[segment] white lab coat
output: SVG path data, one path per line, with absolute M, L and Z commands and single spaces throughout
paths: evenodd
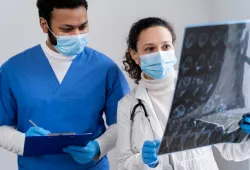
M 143 84 L 139 84 L 138 86 L 127 95 L 119 102 L 118 109 L 118 119 L 117 125 L 118 129 L 117 152 L 118 170 L 150 170 L 148 169 L 162 170 L 218 170 L 218 168 L 214 158 L 212 149 L 210 146 L 192 150 L 175 153 L 170 155 L 166 155 L 160 156 L 160 164 L 155 168 L 150 168 L 143 163 L 141 152 L 137 154 L 133 153 L 130 146 L 130 115 L 134 106 L 138 103 L 137 99 L 141 99 L 147 110 L 152 127 L 157 139 L 162 139 L 164 131 L 161 127 L 146 89 Z M 133 143 L 140 152 L 143 145 L 146 140 L 153 140 L 152 130 L 151 129 L 147 118 L 145 118 L 143 110 L 139 106 L 136 111 L 135 122 L 133 128 Z M 250 142 L 249 140 L 244 143 L 240 144 L 220 144 L 216 146 L 219 150 L 224 158 L 228 160 L 240 161 L 245 160 L 250 158 Z M 172 165 L 170 167 L 169 161 Z

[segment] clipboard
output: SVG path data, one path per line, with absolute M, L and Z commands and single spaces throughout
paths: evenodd
M 69 133 L 71 134 L 59 134 L 47 136 L 34 136 L 26 137 L 25 139 L 24 152 L 23 156 L 29 157 L 32 156 L 55 155 L 58 154 L 66 154 L 63 152 L 63 148 L 74 145 L 75 146 L 85 146 L 91 141 L 93 136 L 92 133 L 77 134 L 73 134 Z

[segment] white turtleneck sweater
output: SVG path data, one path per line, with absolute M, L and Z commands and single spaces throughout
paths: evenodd
M 160 80 L 150 80 L 146 79 L 143 72 L 142 73 L 141 75 L 142 79 L 141 81 L 144 83 L 147 90 L 152 103 L 156 114 L 161 125 L 162 129 L 165 129 L 168 119 L 170 110 L 171 109 L 171 105 L 174 92 L 175 84 L 176 73 L 174 69 L 173 69 L 168 73 L 167 78 Z
M 61 84 L 72 62 L 75 58 L 77 56 L 69 56 L 71 57 L 64 56 L 61 54 L 53 51 L 48 47 L 46 43 L 42 43 L 44 44 L 41 44 L 42 49 L 44 52 L 55 74 L 57 78 L 59 83 Z
M 23 155 L 24 149 L 25 138 L 25 134 L 20 132 L 15 129 L 15 127 L 4 126 L 0 126 L 0 147 L 1 147 L 14 153 L 21 155 Z M 42 43 L 41 45 L 42 49 L 50 64 L 57 78 L 59 83 L 61 84 L 72 62 L 75 58 L 77 56 L 72 56 L 68 57 L 64 56 L 61 54 L 53 51 L 48 47 L 46 43 Z M 116 125 L 111 125 L 106 131 L 103 135 L 96 139 L 100 147 L 100 152 L 101 154 L 99 158 L 101 158 L 107 154 L 112 148 L 114 148 L 116 141 L 117 138 Z

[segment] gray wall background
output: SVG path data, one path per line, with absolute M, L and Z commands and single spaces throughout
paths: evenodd
M 183 32 L 185 25 L 192 24 L 222 21 L 248 19 L 250 16 L 250 0 L 190 0 L 186 1 L 182 0 L 124 0 L 120 1 L 116 0 L 89 0 L 89 11 L 90 35 L 89 46 L 90 46 L 108 55 L 121 66 L 121 60 L 126 48 L 125 42 L 129 30 L 132 23 L 143 17 L 154 16 L 163 17 L 173 24 L 178 38 L 176 45 L 177 56 L 179 56 Z M 36 0 L 13 0 L 11 1 L 3 1 L 0 6 L 0 17 L 1 21 L 0 36 L 2 41 L 0 41 L 1 50 L 0 65 L 12 56 L 28 48 L 45 41 L 46 37 L 42 32 L 40 27 L 37 9 L 35 5 Z M 17 170 L 16 155 L 0 149 L 0 170 Z M 221 170 L 233 170 L 237 169 L 244 170 L 249 170 L 249 161 L 239 163 L 227 162 L 221 158 L 219 153 L 215 151 L 216 159 Z M 117 170 L 116 166 L 115 151 L 111 151 L 109 155 L 111 166 L 111 170 Z M 135 85 L 129 80 L 131 87 Z

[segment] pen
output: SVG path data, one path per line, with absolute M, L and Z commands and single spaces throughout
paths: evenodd
M 68 135 L 75 135 L 75 133 L 51 133 L 46 136 L 55 136 Z M 29 121 L 33 126 L 38 127 L 32 120 L 29 120 Z
M 29 120 L 29 121 L 33 126 L 38 127 L 32 120 Z

